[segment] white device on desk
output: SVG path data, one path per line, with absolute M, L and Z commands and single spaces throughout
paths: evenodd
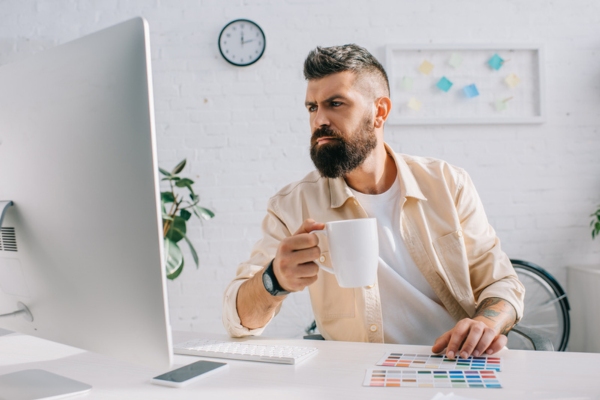
M 0 327 L 150 366 L 170 369 L 172 356 L 163 255 L 162 223 L 154 119 L 150 62 L 149 28 L 145 20 L 137 18 L 43 52 L 24 61 L 0 67 L 0 214 L 4 216 L 0 224 L 0 314 L 8 315 L 0 319 Z
M 250 361 L 266 362 L 284 364 L 297 364 L 314 355 L 318 352 L 317 348 L 313 347 L 278 345 L 271 345 L 251 344 L 243 342 L 212 340 L 210 339 L 198 339 L 188 341 L 174 345 L 174 354 L 221 358 Z

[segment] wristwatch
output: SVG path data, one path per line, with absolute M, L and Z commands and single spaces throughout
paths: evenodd
M 274 259 L 273 259 L 263 273 L 262 278 L 263 284 L 266 290 L 273 296 L 281 296 L 289 294 L 290 292 L 283 289 L 280 285 L 276 278 L 273 268 L 273 263 Z

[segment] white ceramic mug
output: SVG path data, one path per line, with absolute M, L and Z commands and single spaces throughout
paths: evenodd
M 323 270 L 336 276 L 338 283 L 341 287 L 349 288 L 373 285 L 376 279 L 379 255 L 379 250 L 376 218 L 366 218 L 362 219 L 344 220 L 325 223 L 325 229 L 310 232 L 319 235 L 323 234 L 327 238 L 331 268 L 322 264 L 325 256 L 321 256 L 320 260 L 314 260 Z M 321 246 L 322 250 L 326 246 Z

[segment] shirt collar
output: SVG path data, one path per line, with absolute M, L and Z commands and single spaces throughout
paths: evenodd
M 405 160 L 401 157 L 397 157 L 388 144 L 384 143 L 385 148 L 387 152 L 395 161 L 397 168 L 397 178 L 399 181 L 401 186 L 405 191 L 405 196 L 427 201 L 427 199 L 423 194 L 413 174 Z M 350 189 L 343 178 L 328 178 L 330 192 L 331 208 L 340 208 L 349 198 L 354 197 Z

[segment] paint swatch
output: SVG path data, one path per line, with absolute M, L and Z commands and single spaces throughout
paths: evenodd
M 454 359 L 450 359 L 443 355 L 416 354 L 388 352 L 378 361 L 376 365 L 388 367 L 424 368 L 431 369 L 458 370 L 488 370 L 501 371 L 501 358 L 497 357 L 470 357 L 466 359 L 458 358 Z
M 436 370 L 434 371 L 420 370 L 385 369 L 367 369 L 364 381 L 362 386 L 377 387 L 400 387 L 423 388 L 502 388 L 495 371 L 484 370 L 480 371 L 467 370 L 463 371 L 450 371 Z

